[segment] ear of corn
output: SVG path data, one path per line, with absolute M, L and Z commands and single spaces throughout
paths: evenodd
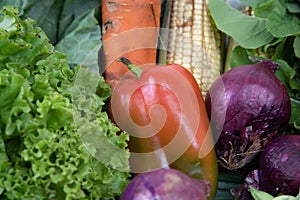
M 171 10 L 170 29 L 168 47 L 167 62 L 179 64 L 185 67 L 193 74 L 199 85 L 202 91 L 204 97 L 211 85 L 220 75 L 222 67 L 221 56 L 221 33 L 215 30 L 207 8 L 207 0 L 173 0 Z

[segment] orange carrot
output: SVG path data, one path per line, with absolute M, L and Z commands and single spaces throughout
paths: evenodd
M 161 0 L 102 0 L 102 11 L 103 49 L 105 61 L 105 71 L 104 75 L 106 80 L 111 86 L 113 88 L 117 82 L 129 69 L 117 60 L 122 56 L 124 56 L 139 66 L 149 64 L 156 64 L 156 51 L 160 24 L 161 4 Z

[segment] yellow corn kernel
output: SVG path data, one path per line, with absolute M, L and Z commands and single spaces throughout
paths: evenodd
M 207 8 L 207 0 L 173 0 L 171 12 L 170 32 L 169 39 L 167 59 L 168 63 L 175 63 L 185 67 L 193 74 L 199 85 L 202 91 L 203 96 L 205 96 L 210 86 L 220 75 L 222 67 L 221 60 L 221 37 L 219 32 L 214 27 Z

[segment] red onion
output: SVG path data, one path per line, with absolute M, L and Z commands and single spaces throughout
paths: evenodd
M 260 189 L 269 193 L 275 196 L 282 194 L 292 195 L 296 196 L 299 192 L 300 186 L 300 135 L 284 135 L 276 138 L 269 142 L 265 148 L 260 158 L 260 168 L 261 172 L 260 183 Z
M 191 178 L 182 172 L 174 169 L 159 169 L 157 170 L 140 174 L 134 177 L 122 193 L 121 200 L 152 200 L 156 199 L 169 200 L 185 200 L 189 199 L 206 200 L 208 195 L 210 194 L 210 185 L 207 181 Z
M 281 131 L 285 128 L 289 121 L 291 112 L 291 106 L 289 96 L 283 85 L 273 73 L 279 68 L 279 65 L 269 60 L 264 60 L 255 64 L 242 66 L 231 69 L 220 76 L 211 87 L 207 93 L 205 101 L 211 121 L 212 129 L 215 134 L 215 138 L 217 141 L 216 150 L 220 166 L 229 169 L 236 169 L 242 167 L 254 159 L 258 154 L 271 139 L 280 135 Z

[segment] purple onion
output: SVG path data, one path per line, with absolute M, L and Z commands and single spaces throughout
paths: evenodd
M 261 172 L 260 183 L 260 189 L 269 193 L 275 196 L 282 194 L 291 195 L 295 196 L 299 193 L 300 185 L 300 135 L 285 135 L 276 138 L 269 142 L 263 152 L 260 158 L 260 168 Z
M 210 88 L 206 96 L 205 101 L 208 113 L 211 120 L 212 129 L 215 135 L 216 142 L 216 149 L 219 165 L 223 167 L 231 170 L 240 168 L 252 161 L 272 138 L 279 136 L 281 132 L 287 125 L 290 119 L 291 109 L 290 99 L 287 91 L 274 73 L 279 67 L 279 65 L 269 60 L 265 60 L 252 65 L 246 65 L 234 68 L 221 75 Z
M 210 192 L 210 185 L 207 181 L 196 179 L 191 178 L 182 172 L 174 169 L 159 169 L 154 171 L 143 173 L 135 176 L 128 185 L 122 193 L 121 200 L 156 200 L 160 199 L 167 200 L 185 200 L 189 199 L 206 200 Z

